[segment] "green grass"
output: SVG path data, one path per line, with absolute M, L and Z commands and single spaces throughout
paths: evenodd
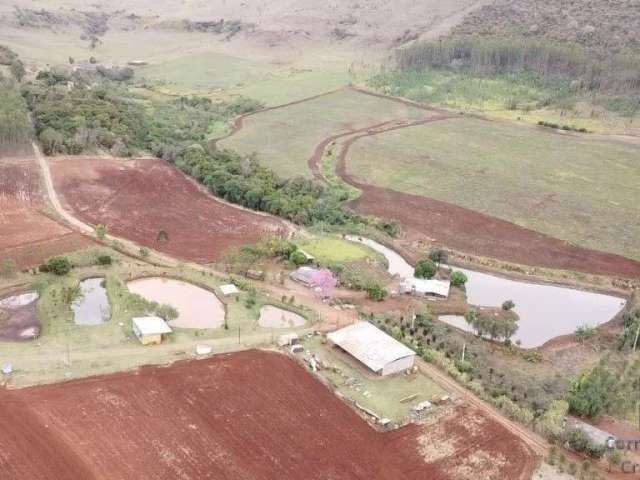
M 411 407 L 425 400 L 431 400 L 433 395 L 442 395 L 447 393 L 425 375 L 420 373 L 409 375 L 400 374 L 384 377 L 380 377 L 366 370 L 366 367 L 344 353 L 321 342 L 320 337 L 316 336 L 305 341 L 304 346 L 319 357 L 326 363 L 339 369 L 340 373 L 327 369 L 321 370 L 320 375 L 327 379 L 342 394 L 368 409 L 372 410 L 381 417 L 389 418 L 393 421 L 400 422 L 409 415 Z M 416 399 L 403 403 L 399 401 L 417 393 Z M 346 383 L 348 379 L 355 379 L 358 386 L 351 386 Z
M 576 244 L 640 259 L 640 207 L 637 201 L 640 196 L 640 156 L 637 146 L 588 136 L 562 135 L 539 128 L 464 118 L 459 118 L 400 130 L 362 139 L 351 147 L 348 163 L 349 171 L 368 182 L 403 192 L 425 196 L 452 203 L 504 219 Z
M 275 171 L 284 178 L 300 175 L 311 177 L 312 175 L 307 163 L 314 152 L 314 148 L 326 138 L 339 133 L 345 133 L 352 129 L 365 128 L 369 126 L 396 119 L 414 119 L 424 116 L 423 110 L 385 99 L 381 99 L 350 90 L 341 90 L 335 93 L 289 107 L 256 114 L 245 121 L 244 128 L 233 136 L 220 143 L 220 147 L 234 149 L 243 154 L 257 153 L 262 163 Z
M 323 237 L 300 245 L 301 248 L 316 257 L 319 262 L 334 262 L 339 263 L 352 262 L 369 258 L 375 258 L 377 254 L 372 250 L 364 246 L 351 242 L 337 238 L 329 237 Z
M 11 379 L 12 385 L 21 386 L 58 381 L 131 369 L 141 365 L 166 363 L 192 356 L 196 344 L 205 343 L 211 345 L 216 353 L 269 346 L 280 330 L 263 328 L 258 325 L 259 309 L 266 304 L 283 306 L 300 314 L 308 320 L 308 325 L 291 330 L 305 332 L 317 318 L 316 314 L 298 305 L 283 305 L 280 300 L 258 291 L 255 304 L 249 308 L 244 304 L 248 294 L 244 292 L 238 297 L 226 300 L 228 329 L 198 330 L 177 329 L 159 346 L 142 347 L 131 331 L 131 317 L 146 313 L 146 305 L 130 294 L 125 285 L 130 278 L 141 276 L 167 275 L 213 289 L 227 280 L 185 268 L 158 268 L 123 256 L 104 248 L 97 250 L 91 249 L 69 256 L 77 266 L 67 277 L 58 277 L 47 274 L 27 275 L 21 274 L 13 281 L 21 283 L 30 280 L 42 295 L 36 308 L 42 325 L 42 334 L 36 341 L 16 343 L 12 342 L 0 342 L 1 361 L 12 361 L 16 370 Z M 77 285 L 81 278 L 105 276 L 111 312 L 111 320 L 99 326 L 78 326 L 74 323 L 70 305 L 63 302 L 61 292 L 63 287 Z M 110 253 L 116 260 L 112 266 L 106 267 L 89 266 L 99 251 Z

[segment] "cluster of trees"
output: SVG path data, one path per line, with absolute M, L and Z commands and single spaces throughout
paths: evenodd
M 59 276 L 67 275 L 73 267 L 73 265 L 68 258 L 64 257 L 54 257 L 39 265 L 39 271 L 45 273 L 52 273 Z
M 471 309 L 466 312 L 465 317 L 466 322 L 473 328 L 478 336 L 488 336 L 493 340 L 501 340 L 508 341 L 515 334 L 518 329 L 518 320 L 516 315 L 497 315 L 487 314 L 474 309 Z
M 22 63 L 15 52 L 4 46 L 0 45 L 0 65 L 8 65 L 12 76 L 5 78 L 0 71 L 0 155 L 17 153 L 27 146 L 31 137 L 31 129 L 28 117 L 28 109 L 20 93 L 20 84 L 26 72 Z
M 184 151 L 175 162 L 178 167 L 207 187 L 212 193 L 229 201 L 256 210 L 267 212 L 287 219 L 297 224 L 306 225 L 325 223 L 333 225 L 343 225 L 360 220 L 357 216 L 343 208 L 339 200 L 322 183 L 300 177 L 284 180 L 280 179 L 274 172 L 260 165 L 255 157 L 243 157 L 234 152 L 226 150 L 216 150 L 208 153 L 201 145 L 195 144 Z
M 562 77 L 569 80 L 579 89 L 586 91 L 601 91 L 623 93 L 636 93 L 640 91 L 640 58 L 631 54 L 614 55 L 604 59 L 596 58 L 582 47 L 576 44 L 560 43 L 543 39 L 519 37 L 454 36 L 436 41 L 419 42 L 409 47 L 398 50 L 397 61 L 400 69 L 419 71 L 429 68 L 467 70 L 480 75 L 490 75 L 525 72 L 544 78 L 552 79 Z

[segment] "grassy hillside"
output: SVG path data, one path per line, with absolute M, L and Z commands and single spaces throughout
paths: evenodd
M 640 176 L 638 146 L 619 142 L 598 140 L 594 137 L 559 134 L 543 129 L 471 119 L 460 118 L 399 130 L 361 139 L 353 145 L 348 158 L 348 171 L 362 180 L 399 191 L 434 198 L 486 213 L 579 245 L 640 259 L 640 225 L 637 220 L 640 214 L 636 199 L 640 197 Z

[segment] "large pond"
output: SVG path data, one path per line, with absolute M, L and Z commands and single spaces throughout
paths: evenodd
M 171 305 L 177 310 L 179 315 L 176 319 L 169 322 L 172 327 L 191 329 L 210 329 L 222 327 L 225 321 L 225 307 L 214 293 L 192 284 L 183 281 L 157 277 L 159 278 L 147 278 L 131 281 L 127 285 L 130 291 L 140 295 L 148 300 L 163 304 Z
M 305 324 L 305 318 L 296 313 L 270 305 L 265 305 L 260 309 L 259 325 L 263 327 L 272 328 L 289 328 L 301 326 Z
M 37 292 L 27 292 L 0 299 L 0 340 L 18 341 L 31 340 L 38 337 L 41 330 L 41 326 L 37 316 L 36 307 L 39 296 Z
M 104 278 L 90 278 L 80 282 L 81 295 L 74 301 L 71 306 L 74 316 L 74 321 L 77 325 L 90 326 L 99 325 L 109 321 L 110 315 L 110 308 L 106 290 L 104 284 Z
M 574 333 L 577 327 L 584 325 L 596 326 L 612 319 L 625 306 L 625 300 L 618 297 L 551 285 L 539 284 L 513 280 L 494 275 L 461 268 L 454 268 L 465 273 L 469 279 L 466 285 L 468 301 L 471 305 L 499 307 L 506 300 L 512 300 L 516 306 L 513 310 L 520 316 L 519 327 L 512 340 L 519 340 L 524 348 L 537 347 L 558 336 Z M 385 256 L 389 264 L 389 273 L 404 277 L 413 275 L 413 267 L 396 252 L 372 240 L 348 236 L 348 239 L 367 245 Z M 464 318 L 455 316 L 442 316 L 442 320 L 454 326 L 469 330 Z

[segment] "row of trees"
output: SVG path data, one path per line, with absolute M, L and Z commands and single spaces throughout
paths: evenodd
M 621 93 L 637 93 L 640 89 L 640 58 L 630 53 L 620 54 L 604 59 L 595 58 L 581 46 L 567 43 L 563 44 L 543 39 L 519 37 L 497 37 L 459 36 L 432 41 L 420 42 L 397 51 L 397 62 L 400 69 L 420 71 L 429 68 L 452 69 L 466 69 L 476 74 L 487 75 L 526 72 L 545 78 L 563 77 L 569 79 L 580 88 L 587 91 L 603 91 Z
M 466 322 L 474 329 L 478 336 L 488 336 L 493 340 L 499 340 L 508 341 L 518 331 L 518 317 L 515 315 L 499 315 L 482 312 L 474 309 L 471 309 L 466 312 L 465 317 Z
M 31 128 L 29 123 L 27 106 L 20 94 L 20 84 L 26 72 L 24 66 L 15 52 L 4 46 L 0 46 L 0 65 L 9 66 L 11 77 L 4 77 L 0 71 L 0 155 L 20 153 L 27 148 L 31 137 Z

